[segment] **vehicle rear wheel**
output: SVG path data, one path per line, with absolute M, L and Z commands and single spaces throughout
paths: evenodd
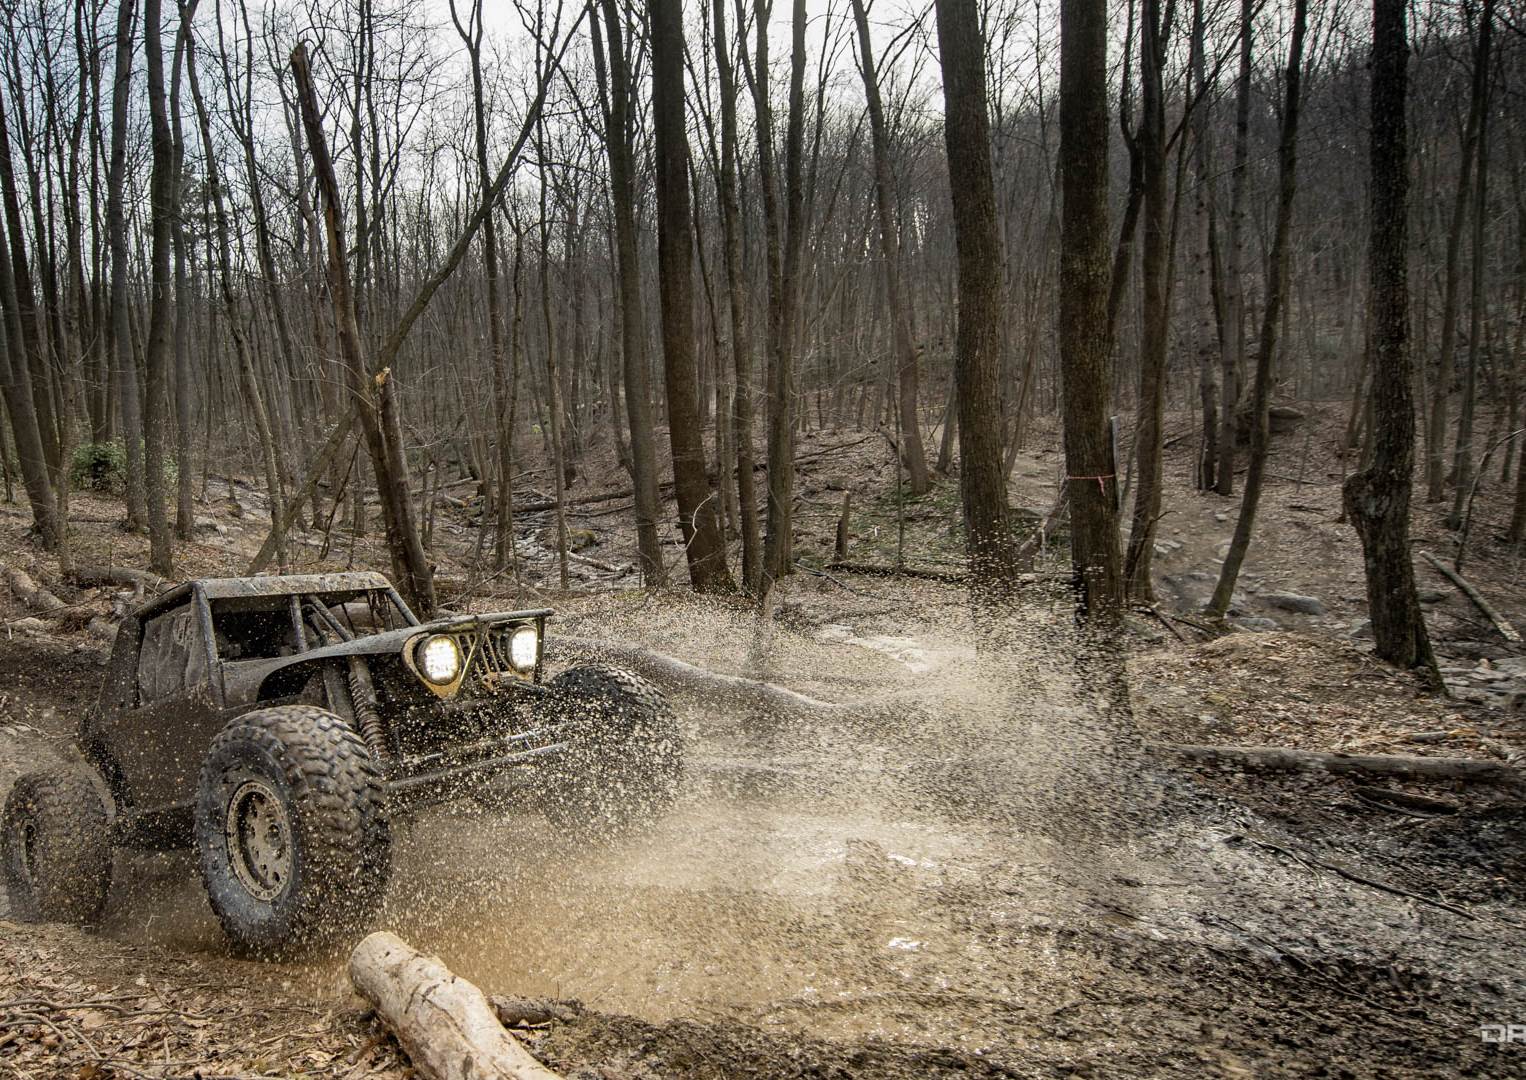
M 250 712 L 231 721 L 213 741 L 202 769 L 195 815 L 195 837 L 202 877 L 213 909 L 229 937 L 243 951 L 266 956 L 323 950 L 340 942 L 366 924 L 380 906 L 390 869 L 390 832 L 384 806 L 382 773 L 361 737 L 342 718 L 314 706 L 290 705 Z
M 112 852 L 107 835 L 108 810 L 90 776 L 81 768 L 64 767 L 25 774 L 15 782 L 0 818 L 0 862 L 13 916 L 25 922 L 55 921 L 85 924 L 96 922 L 104 905 L 110 885 Z
M 542 809 L 553 825 L 584 835 L 624 832 L 649 820 L 666 810 L 676 798 L 683 767 L 683 743 L 674 713 L 664 694 L 640 676 L 619 668 L 592 665 L 570 668 L 551 681 L 553 719 L 562 724 L 567 749 L 546 764 L 541 794 Z

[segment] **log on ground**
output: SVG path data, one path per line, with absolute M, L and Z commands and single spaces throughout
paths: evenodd
M 1412 780 L 1472 782 L 1519 790 L 1526 789 L 1526 773 L 1507 764 L 1476 759 L 1403 755 L 1367 755 L 1317 752 L 1281 747 L 1210 746 L 1167 743 L 1150 743 L 1151 749 L 1166 756 L 1201 763 L 1232 766 L 1253 771 L 1291 772 L 1322 771 L 1336 775 L 1375 776 Z
M 560 1080 L 559 1075 L 537 1061 L 500 1022 L 488 1000 L 477 986 L 456 976 L 436 958 L 423 955 L 395 935 L 384 931 L 371 934 L 356 946 L 349 961 L 349 975 L 356 990 L 374 1006 L 381 1019 L 392 1029 L 419 1075 L 429 1080 Z

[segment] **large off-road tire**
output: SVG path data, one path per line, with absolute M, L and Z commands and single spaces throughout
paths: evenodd
M 214 738 L 201 772 L 195 816 L 195 838 L 202 877 L 212 907 L 229 938 L 242 951 L 257 955 L 289 955 L 330 949 L 358 931 L 373 917 L 383 897 L 390 868 L 390 836 L 381 771 L 361 737 L 341 718 L 315 706 L 287 705 L 247 713 L 233 720 Z
M 89 774 L 79 767 L 63 767 L 25 774 L 15 782 L 0 818 L 0 860 L 13 918 L 26 922 L 53 921 L 87 924 L 96 922 L 104 905 L 110 884 L 112 852 L 108 837 L 108 810 Z
M 541 789 L 541 807 L 553 825 L 583 837 L 626 832 L 665 811 L 676 797 L 683 770 L 683 744 L 674 713 L 664 694 L 643 678 L 620 668 L 591 665 L 567 669 L 550 682 L 552 719 L 561 724 L 566 750 L 547 761 Z

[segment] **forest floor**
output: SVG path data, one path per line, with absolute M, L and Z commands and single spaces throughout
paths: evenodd
M 575 562 L 576 591 L 556 590 L 547 513 L 519 520 L 520 574 L 484 581 L 469 506 L 442 505 L 434 531 L 445 600 L 460 609 L 545 601 L 560 610 L 553 632 L 632 641 L 720 672 L 763 677 L 827 700 L 904 702 L 897 721 L 805 724 L 677 699 L 690 753 L 689 783 L 675 811 L 645 835 L 605 846 L 569 847 L 538 816 L 489 814 L 472 804 L 433 809 L 401 831 L 383 924 L 491 992 L 581 1001 L 573 1017 L 523 1034 L 535 1054 L 570 1077 L 1303 1076 L 1526 1075 L 1526 1046 L 1485 1042 L 1484 1025 L 1526 1023 L 1526 808 L 1479 786 L 1386 784 L 1442 801 L 1444 813 L 1395 809 L 1352 780 L 1173 769 L 1118 747 L 1096 705 L 1055 575 L 1042 576 L 1013 618 L 1002 656 L 977 655 L 962 589 L 938 582 L 842 573 L 791 578 L 763 635 L 745 608 L 638 590 L 630 574 Z M 1132 623 L 1129 674 L 1134 719 L 1146 740 L 1508 758 L 1526 750 L 1526 662 L 1451 585 L 1416 560 L 1428 618 L 1454 697 L 1436 698 L 1370 655 L 1358 541 L 1339 517 L 1341 408 L 1309 405 L 1303 425 L 1279 439 L 1229 635 L 1207 637 L 1188 622 L 1211 590 L 1239 501 L 1191 491 L 1191 434 L 1171 445 L 1155 563 L 1159 613 Z M 119 854 L 105 921 L 92 932 L 0 921 L 0 1077 L 406 1077 L 406 1059 L 349 990 L 340 960 L 270 965 L 230 957 L 187 854 Z M 104 589 L 69 594 L 25 535 L 26 510 L 0 504 L 0 549 L 78 608 L 41 626 L 0 595 L 0 796 L 18 772 L 69 752 L 71 730 L 93 699 L 106 646 L 89 619 L 131 600 Z M 889 563 L 900 535 L 892 463 L 880 436 L 820 431 L 801 438 L 800 560 L 824 568 L 844 491 L 854 494 L 854 560 Z M 215 478 L 179 567 L 185 576 L 239 573 L 269 524 L 249 487 Z M 1526 624 L 1526 565 L 1499 544 L 1509 493 L 1484 485 L 1464 572 L 1505 616 Z M 908 565 L 948 570 L 960 551 L 956 482 L 943 480 L 927 498 L 900 502 Z M 72 506 L 81 561 L 143 567 L 144 541 L 117 530 L 118 500 L 80 494 Z M 628 499 L 574 506 L 582 553 L 616 568 L 633 562 Z M 1055 451 L 1019 455 L 1012 501 L 1041 513 L 1052 503 L 1061 458 Z M 1416 548 L 1450 559 L 1455 542 L 1435 508 L 1416 504 Z M 347 535 L 322 565 L 386 568 L 376 536 L 350 546 Z M 571 496 L 618 490 L 616 466 L 593 453 Z M 456 582 L 501 596 L 466 598 Z

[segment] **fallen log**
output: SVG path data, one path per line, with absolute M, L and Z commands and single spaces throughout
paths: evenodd
M 1163 755 L 1189 761 L 1232 766 L 1254 771 L 1289 772 L 1322 771 L 1337 775 L 1378 776 L 1411 780 L 1447 780 L 1489 784 L 1512 789 L 1526 788 L 1526 773 L 1507 764 L 1468 758 L 1328 753 L 1280 747 L 1211 746 L 1168 743 L 1148 743 L 1149 748 Z
M 712 672 L 670 656 L 626 643 L 559 637 L 547 639 L 547 646 L 557 657 L 573 655 L 615 662 L 665 687 L 693 694 L 709 702 L 729 708 L 755 708 L 792 717 L 818 719 L 828 716 L 845 716 L 870 710 L 861 703 L 843 704 L 822 701 L 772 683 Z
M 1443 563 L 1429 552 L 1421 552 L 1422 557 L 1440 573 L 1458 587 L 1491 622 L 1502 636 L 1508 641 L 1516 643 L 1522 642 L 1522 636 L 1507 619 L 1494 609 L 1475 587 L 1457 572 Z
M 962 584 L 965 580 L 965 573 L 959 572 L 943 571 L 925 568 L 867 563 L 833 559 L 828 565 L 827 569 L 842 572 L 873 576 L 896 577 L 903 577 L 937 581 L 949 584 Z
M 25 571 L 6 562 L 0 562 L 0 575 L 12 593 L 30 610 L 44 616 L 49 616 L 62 612 L 67 606 L 61 599 L 39 584 Z
M 418 1074 L 428 1080 L 561 1080 L 560 1076 L 537 1061 L 500 1022 L 480 988 L 450 972 L 438 959 L 420 954 L 395 935 L 384 931 L 371 934 L 355 947 L 349 962 L 349 976 L 357 991 L 376 1008 L 377 1014 L 394 1032 Z
M 73 575 L 73 582 L 80 587 L 113 586 L 132 589 L 140 595 L 161 590 L 165 584 L 164 578 L 150 572 L 125 567 L 103 566 L 78 566 Z

